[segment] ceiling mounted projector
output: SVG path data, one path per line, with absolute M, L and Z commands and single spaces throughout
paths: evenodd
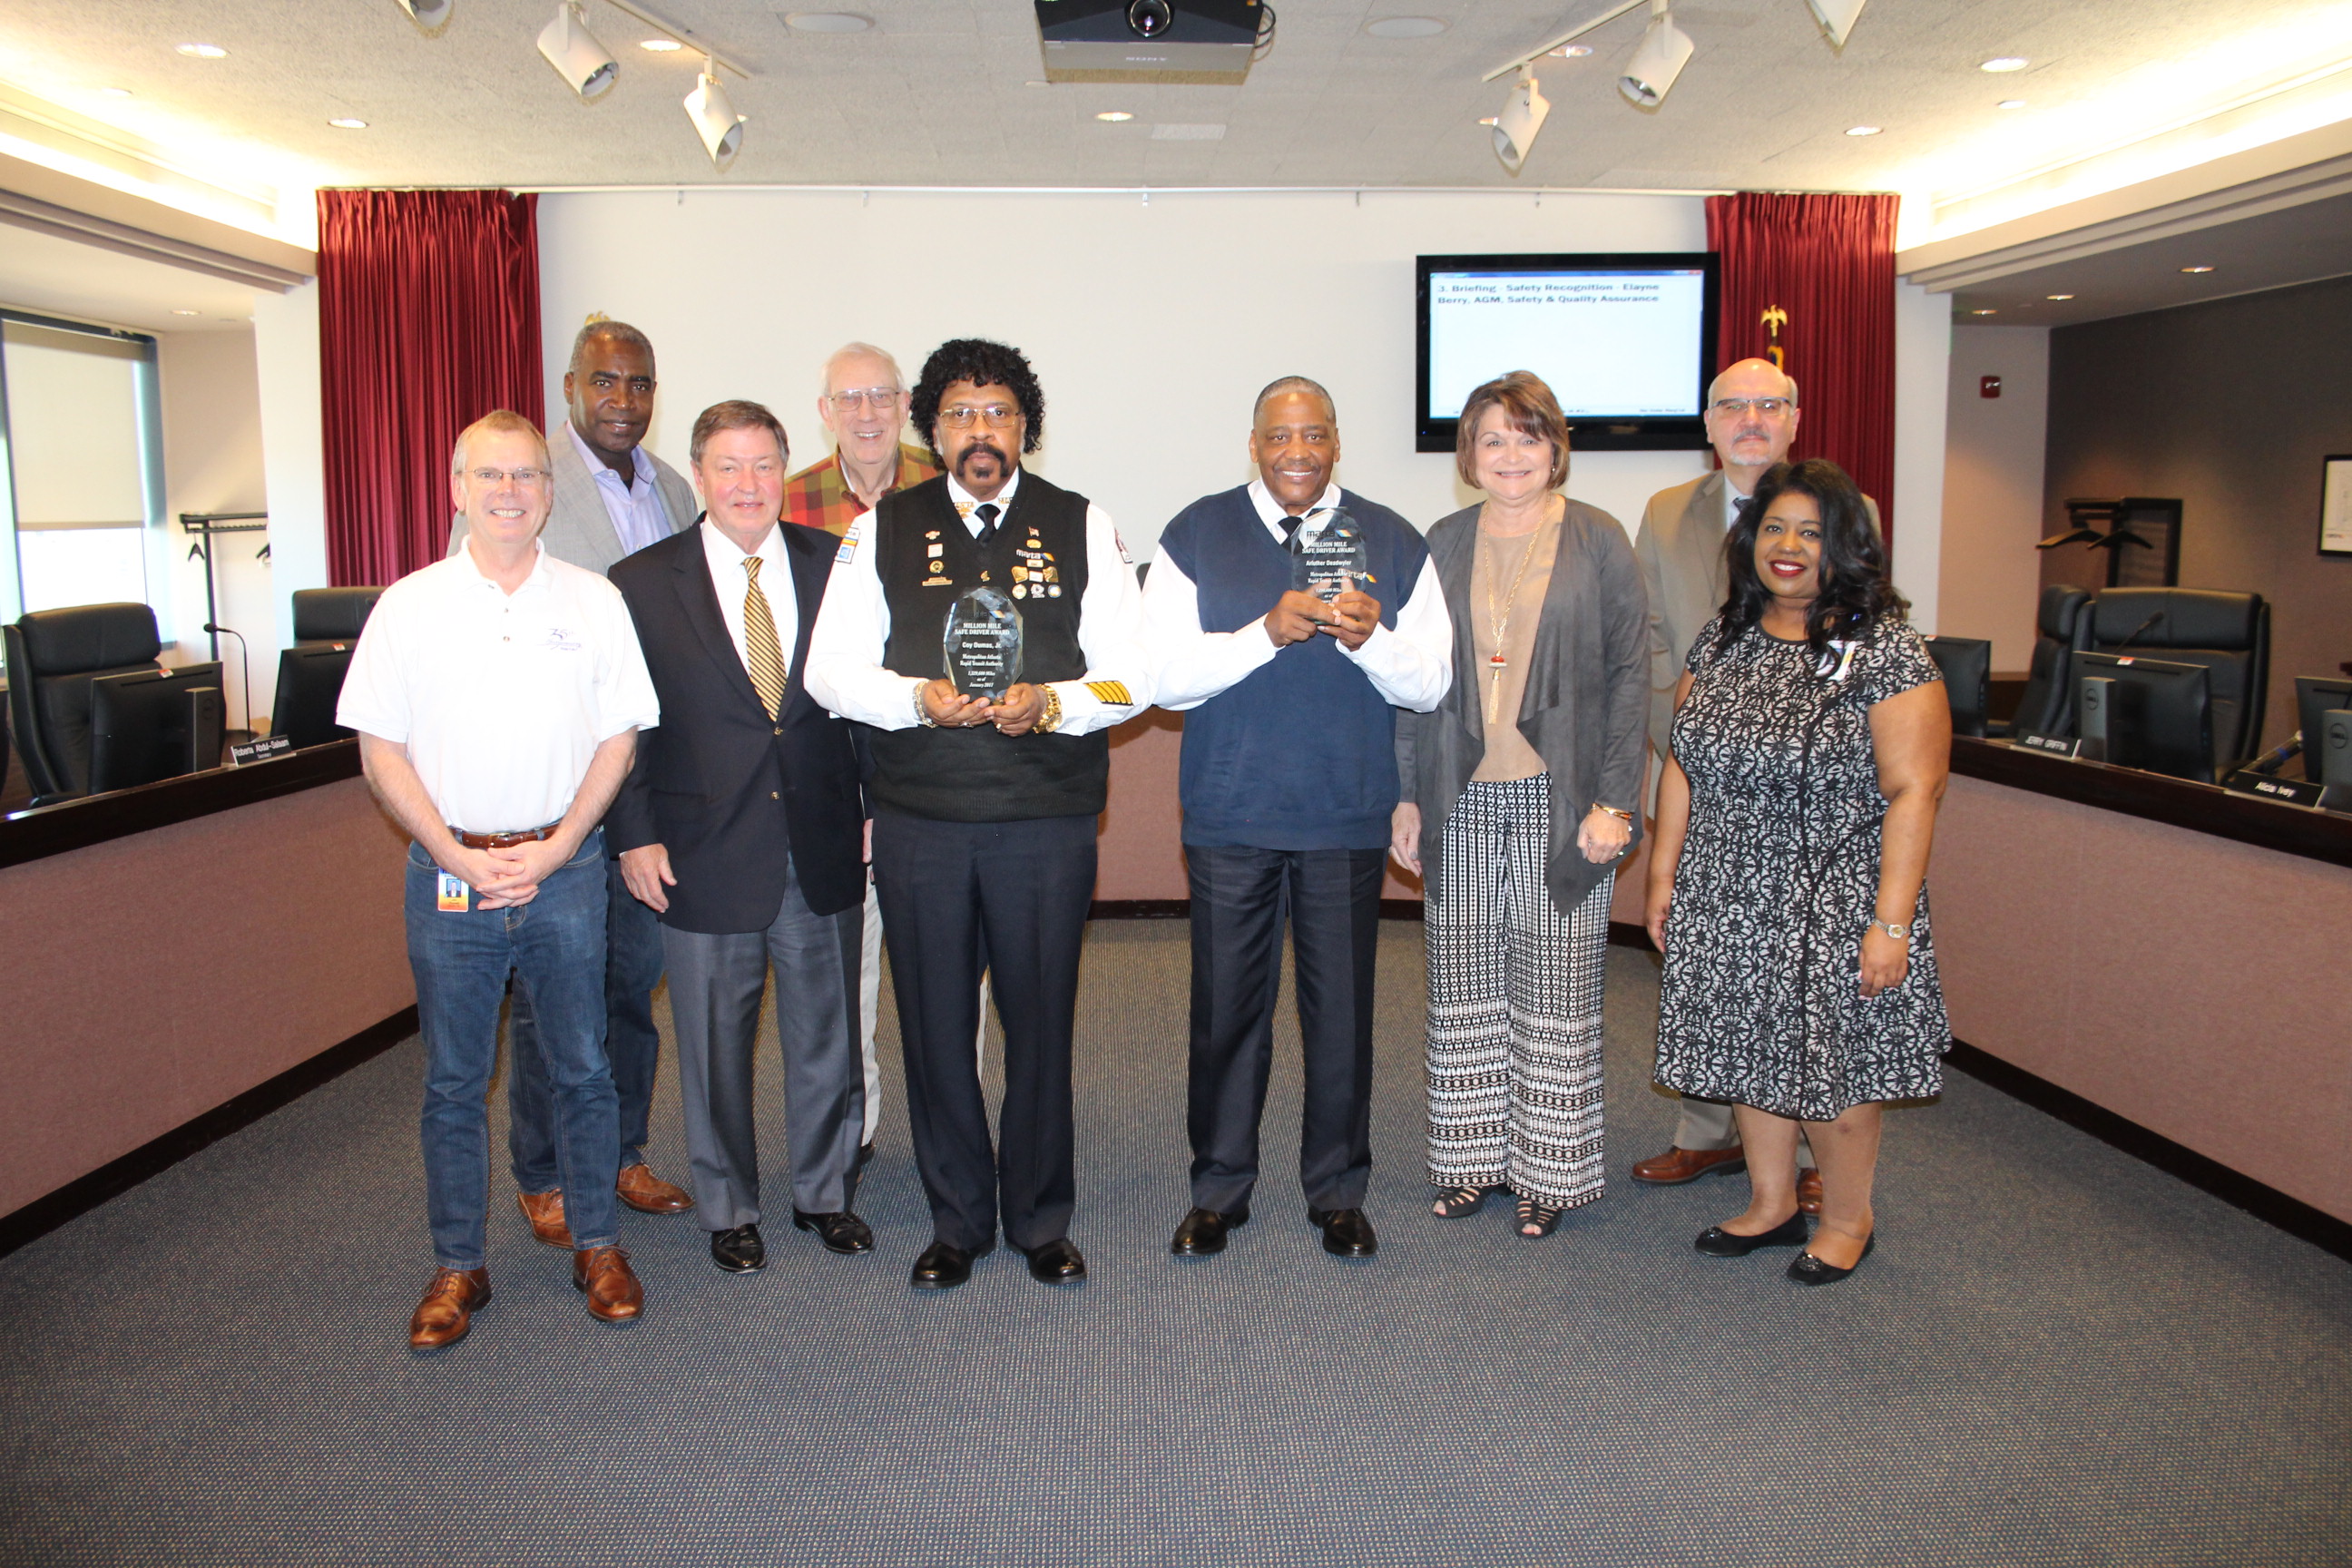
M 1206 85 L 1243 85 L 1270 13 L 1261 0 L 1034 0 L 1046 80 L 1056 83 L 1154 83 Z
M 1808 7 L 1833 47 L 1843 48 L 1853 25 L 1867 0 L 1807 0 Z
M 716 77 L 716 64 L 707 65 L 696 86 L 682 101 L 715 166 L 724 168 L 740 149 L 744 116 L 736 113 Z
M 1653 16 L 1643 40 L 1620 79 L 1619 88 L 1625 97 L 1642 108 L 1656 108 L 1663 100 L 1696 48 L 1692 40 L 1673 25 L 1665 0 L 1653 0 Z
M 421 26 L 429 29 L 437 28 L 446 21 L 452 8 L 452 0 L 397 0 L 403 10 Z
M 1524 68 L 1506 105 L 1491 130 L 1496 153 L 1508 173 L 1519 173 L 1528 150 L 1548 116 L 1550 105 L 1541 95 L 1533 71 Z
M 610 89 L 617 76 L 617 63 L 587 29 L 576 2 L 561 5 L 555 17 L 538 36 L 538 50 L 582 99 L 593 100 Z

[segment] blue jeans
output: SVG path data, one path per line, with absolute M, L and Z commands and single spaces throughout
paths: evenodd
M 535 1047 L 555 1093 L 556 1153 L 574 1245 L 584 1249 L 617 1242 L 614 1191 L 619 1152 L 615 1092 L 604 1048 L 606 891 L 601 832 L 596 833 L 520 907 L 482 910 L 473 894 L 464 913 L 437 909 L 438 868 L 418 847 L 410 848 L 404 889 L 405 924 L 427 1060 L 420 1129 L 433 1243 L 439 1266 L 467 1271 L 485 1266 L 488 1171 L 488 1091 L 497 1056 L 499 1015 L 509 975 L 530 993 L 537 1022 Z
M 627 891 L 617 857 L 607 857 L 607 957 L 604 982 L 606 1016 L 605 1046 L 618 1103 L 622 1170 L 644 1162 L 661 1038 L 653 1017 L 652 994 L 662 981 L 666 962 L 660 917 Z M 561 1188 L 556 1152 L 556 1119 L 552 1089 L 535 1043 L 536 1026 L 530 994 L 519 984 L 510 1003 L 509 1089 L 510 1166 L 520 1191 L 537 1194 Z

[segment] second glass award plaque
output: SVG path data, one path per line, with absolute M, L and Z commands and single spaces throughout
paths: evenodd
M 1020 678 L 1023 652 L 1023 621 L 1020 610 L 1005 594 L 994 587 L 980 586 L 959 596 L 950 607 L 942 637 L 945 674 L 960 694 L 999 700 Z
M 1362 529 L 1343 509 L 1336 509 L 1302 526 L 1292 542 L 1294 588 L 1329 603 L 1349 588 L 1362 588 L 1370 580 L 1368 547 Z

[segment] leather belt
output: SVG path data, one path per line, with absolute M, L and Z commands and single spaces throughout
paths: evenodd
M 561 826 L 561 821 L 528 830 L 481 834 L 451 829 L 458 842 L 466 847 L 477 849 L 492 849 L 508 847 L 525 843 L 548 840 L 555 837 Z

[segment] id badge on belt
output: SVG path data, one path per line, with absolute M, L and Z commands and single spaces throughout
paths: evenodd
M 438 872 L 437 908 L 440 912 L 468 912 L 471 889 L 463 879 L 446 870 Z

